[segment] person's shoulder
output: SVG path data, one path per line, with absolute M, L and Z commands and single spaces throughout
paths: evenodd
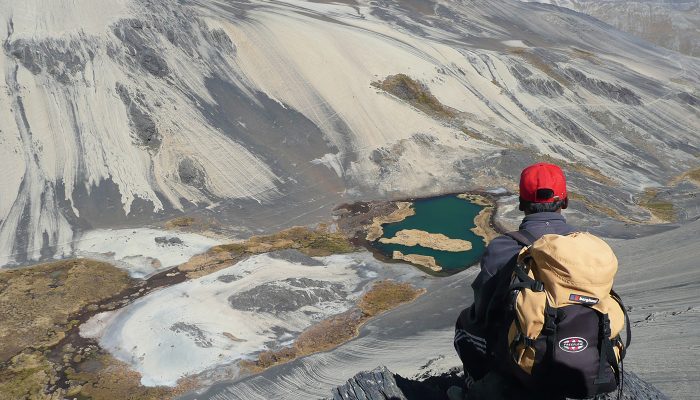
M 519 247 L 518 242 L 510 236 L 506 235 L 501 235 L 492 240 L 487 246 L 487 251 L 492 251 L 496 249 L 500 249 L 510 247 Z

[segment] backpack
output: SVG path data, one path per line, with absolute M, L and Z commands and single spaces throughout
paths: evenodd
M 630 323 L 620 297 L 612 290 L 613 280 L 617 270 L 617 260 L 612 250 L 604 241 L 589 233 L 574 233 L 566 235 L 547 234 L 536 240 L 526 230 L 506 234 L 524 245 L 513 268 L 502 305 L 502 322 L 496 325 L 499 330 L 493 348 L 496 367 L 516 377 L 524 386 L 539 392 L 574 398 L 586 398 L 613 391 L 619 386 L 621 391 L 622 361 L 631 340 Z M 626 329 L 624 345 L 619 334 Z

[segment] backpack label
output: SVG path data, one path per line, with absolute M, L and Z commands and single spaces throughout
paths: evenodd
M 563 339 L 559 342 L 559 346 L 563 351 L 571 353 L 576 353 L 580 352 L 584 350 L 588 347 L 588 343 L 585 338 L 577 337 L 571 337 Z
M 587 305 L 594 305 L 598 303 L 599 299 L 597 298 L 583 295 L 575 294 L 570 294 L 569 300 L 575 302 L 581 303 Z

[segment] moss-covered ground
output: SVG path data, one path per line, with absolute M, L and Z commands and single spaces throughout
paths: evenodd
M 388 75 L 383 81 L 372 82 L 372 86 L 376 87 L 401 99 L 406 101 L 413 106 L 431 116 L 445 118 L 452 118 L 456 116 L 456 111 L 444 105 L 432 94 L 427 86 L 421 82 L 414 79 L 405 74 Z
M 674 222 L 677 216 L 675 208 L 672 203 L 661 198 L 658 190 L 653 188 L 646 188 L 639 200 L 639 205 L 645 208 L 656 218 L 662 222 Z
M 351 252 L 356 249 L 344 234 L 332 232 L 322 227 L 315 229 L 304 227 L 294 227 L 270 235 L 260 236 L 254 236 L 244 242 L 227 244 L 216 246 L 203 254 L 195 256 L 186 263 L 179 267 L 180 271 L 186 272 L 189 278 L 203 276 L 229 266 L 245 257 L 250 255 L 285 249 L 295 249 L 309 256 L 325 256 Z
M 69 398 L 102 400 L 125 399 L 162 399 L 171 398 L 189 388 L 187 380 L 176 388 L 147 388 L 140 385 L 140 375 L 102 350 L 94 343 L 79 337 L 77 327 L 84 319 L 107 306 L 111 308 L 115 301 L 129 294 L 129 290 L 140 286 L 124 271 L 106 263 L 87 259 L 74 259 L 48 263 L 25 268 L 0 272 L 0 379 L 0 400 L 35 399 L 58 399 Z

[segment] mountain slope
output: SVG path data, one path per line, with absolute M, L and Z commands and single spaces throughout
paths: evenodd
M 700 3 L 696 0 L 641 0 L 635 1 L 613 0 L 540 0 L 536 2 L 551 4 L 572 9 L 592 16 L 608 23 L 623 31 L 627 32 L 663 47 L 688 55 L 696 57 L 700 56 Z
M 649 212 L 636 206 L 642 188 L 659 186 L 698 164 L 698 59 L 681 57 L 633 40 L 594 20 L 551 7 L 515 2 L 364 2 L 341 4 L 318 2 L 227 2 L 196 0 L 175 3 L 162 0 L 86 1 L 0 1 L 3 76 L 0 115 L 0 167 L 5 171 L 0 178 L 0 264 L 25 262 L 73 254 L 73 242 L 86 230 L 103 227 L 144 225 L 184 213 L 198 213 L 217 220 L 225 231 L 268 230 L 292 224 L 315 222 L 339 202 L 366 197 L 399 197 L 509 184 L 522 166 L 543 156 L 568 161 L 571 185 L 580 196 L 605 203 L 608 211 L 640 222 L 649 218 Z M 382 90 L 386 77 L 403 74 L 424 90 L 440 113 L 429 113 L 401 90 Z M 692 203 L 679 216 L 690 219 L 698 214 Z M 687 187 L 679 196 L 690 198 Z

